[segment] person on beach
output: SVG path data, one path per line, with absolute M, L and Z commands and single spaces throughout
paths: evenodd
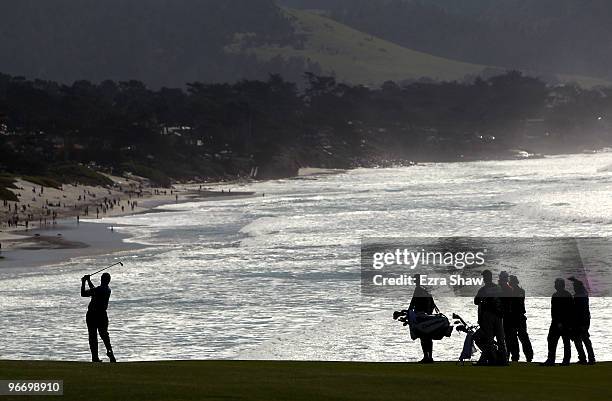
M 106 272 L 101 275 L 101 286 L 95 287 L 92 283 L 89 275 L 83 276 L 81 286 L 81 297 L 91 297 L 86 316 L 86 321 L 88 330 L 89 342 L 92 358 L 92 362 L 101 362 L 98 355 L 98 333 L 103 341 L 107 351 L 107 355 L 112 363 L 117 362 L 113 352 L 108 331 L 108 321 L 107 310 L 111 292 L 109 285 L 111 278 L 110 274 Z M 89 290 L 84 287 L 86 282 L 88 284 Z
M 572 320 L 574 313 L 574 303 L 572 295 L 565 289 L 565 280 L 559 278 L 555 280 L 555 286 L 556 292 L 552 295 L 551 302 L 551 314 L 552 320 L 547 339 L 548 345 L 548 356 L 546 361 L 540 364 L 543 366 L 555 366 L 556 351 L 559 339 L 562 338 L 564 349 L 564 355 L 561 366 L 566 366 L 570 364 L 571 354 L 571 340 Z
M 582 281 L 570 276 L 569 280 L 573 282 L 574 295 L 573 336 L 573 340 L 578 354 L 579 364 L 595 364 L 596 361 L 589 332 L 590 324 L 590 317 L 589 296 L 587 290 Z M 584 348 L 586 347 L 587 355 L 585 353 Z
M 480 288 L 474 300 L 474 304 L 478 306 L 478 323 L 480 326 L 481 337 L 479 341 L 482 346 L 480 346 L 482 351 L 480 360 L 478 362 L 479 365 L 492 365 L 507 364 L 507 351 L 506 351 L 504 330 L 502 317 L 503 315 L 500 298 L 502 294 L 499 286 L 493 283 L 492 272 L 489 270 L 484 270 L 482 274 L 484 282 L 484 286 Z M 497 350 L 495 346 L 495 340 L 497 344 Z
M 510 275 L 509 282 L 512 288 L 512 302 L 511 313 L 509 318 L 512 322 L 515 333 L 520 343 L 527 362 L 531 362 L 534 354 L 531 342 L 527 330 L 527 321 L 525 303 L 525 291 L 520 287 L 518 278 L 514 275 Z M 517 350 L 516 360 L 513 356 L 512 361 L 519 361 L 518 349 Z
M 412 310 L 415 312 L 421 312 L 430 315 L 435 311 L 440 312 L 436 305 L 432 296 L 425 287 L 420 284 L 420 276 L 418 273 L 412 277 L 414 277 L 416 285 L 408 310 Z M 423 355 L 423 359 L 418 363 L 434 363 L 432 354 L 433 350 L 433 338 L 421 335 L 420 340 Z

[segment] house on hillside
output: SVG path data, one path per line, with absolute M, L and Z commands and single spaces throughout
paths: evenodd
M 168 126 L 162 125 L 161 128 L 160 134 L 163 136 L 169 136 L 171 135 L 179 137 L 190 136 L 192 132 L 192 127 L 188 126 Z

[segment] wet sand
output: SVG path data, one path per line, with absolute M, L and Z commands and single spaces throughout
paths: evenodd
M 340 174 L 346 172 L 346 170 L 342 169 L 317 168 L 309 167 L 300 168 L 298 172 L 298 177 L 309 177 L 314 176 L 329 175 Z
M 95 215 L 87 217 L 83 216 L 78 223 L 76 217 L 66 218 L 64 214 L 70 214 L 70 210 L 66 210 L 67 213 L 58 214 L 65 217 L 54 224 L 47 224 L 40 228 L 26 230 L 21 227 L 0 231 L 0 270 L 26 268 L 39 266 L 54 265 L 75 258 L 109 254 L 144 247 L 142 245 L 124 241 L 130 237 L 113 229 L 119 226 L 113 227 L 107 223 L 98 223 Z M 182 189 L 171 195 L 152 195 L 146 198 L 138 198 L 138 208 L 121 211 L 120 207 L 116 207 L 104 214 L 100 213 L 100 217 L 110 217 L 167 211 L 162 205 L 177 204 L 188 202 L 254 196 L 252 192 L 231 191 L 216 191 L 193 189 Z
M 141 245 L 125 242 L 127 236 L 111 229 L 105 224 L 82 222 L 78 225 L 75 223 L 62 222 L 49 229 L 39 229 L 30 231 L 27 235 L 22 235 L 18 238 L 8 241 L 11 246 L 2 252 L 3 258 L 0 262 L 0 270 L 6 269 L 25 268 L 48 265 L 54 265 L 70 259 L 87 256 L 92 256 L 139 248 Z

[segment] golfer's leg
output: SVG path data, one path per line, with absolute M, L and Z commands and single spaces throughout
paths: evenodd
M 564 352 L 563 363 L 569 363 L 571 359 L 571 340 L 570 336 L 566 334 L 562 336 L 562 339 L 564 347 Z
M 534 355 L 533 348 L 528 334 L 525 330 L 525 332 L 520 333 L 520 337 L 519 337 L 523 351 L 525 357 L 527 361 L 531 361 Z
M 583 334 L 581 330 L 579 328 L 579 331 L 574 335 L 573 340 L 578 356 L 579 363 L 580 362 L 586 362 L 586 357 L 585 352 L 583 346 Z
M 505 336 L 503 322 L 501 318 L 496 318 L 495 323 L 495 336 L 498 343 L 498 349 L 500 354 L 503 355 L 507 355 L 506 339 Z
M 512 361 L 513 360 L 517 361 L 519 359 L 518 350 L 518 341 L 516 329 L 513 318 L 504 318 L 503 321 L 504 327 L 504 331 L 505 339 L 507 347 L 507 355 L 512 357 Z
M 584 360 L 585 362 L 588 355 L 588 361 L 595 362 L 595 358 L 591 340 L 590 339 L 590 335 L 586 326 L 579 334 L 576 338 L 576 340 L 581 342 L 580 349 L 578 349 L 577 341 L 576 344 L 577 350 L 579 355 L 579 360 Z M 582 347 L 583 343 L 586 350 L 586 357 Z M 581 357 L 584 359 L 580 359 Z M 581 352 L 582 349 L 582 354 Z
M 482 352 L 479 362 L 486 363 L 492 363 L 495 357 L 493 347 L 493 340 L 494 334 L 493 325 L 491 320 L 491 316 L 485 315 L 480 325 L 481 335 L 480 342 L 483 346 L 480 346 Z
M 517 330 L 517 334 L 522 346 L 523 352 L 527 361 L 531 361 L 533 358 L 533 350 L 532 346 L 527 330 L 526 320 L 524 316 L 518 321 Z
M 585 345 L 588 357 L 589 362 L 593 362 L 595 361 L 595 357 L 593 347 L 588 332 L 583 338 L 584 345 Z
M 88 339 L 91 353 L 93 361 L 98 359 L 98 349 L 97 328 L 95 323 L 95 319 L 93 319 L 89 316 L 87 316 L 86 320 L 88 331 Z
M 420 340 L 420 343 L 423 355 L 423 359 L 427 359 L 427 352 L 426 339 L 422 337 L 418 340 Z
M 547 339 L 548 345 L 548 357 L 547 361 L 554 363 L 556 356 L 556 350 L 558 342 L 560 336 L 559 332 L 554 323 L 552 323 L 550 327 Z
M 112 349 L 108 332 L 108 318 L 106 317 L 101 317 L 99 322 L 98 331 L 107 351 L 108 352 L 112 353 Z
M 586 348 L 587 353 L 589 361 L 590 362 L 595 362 L 595 357 L 593 348 L 592 343 L 590 339 L 590 335 L 589 331 L 590 325 L 590 321 L 586 323 L 585 329 L 583 335 L 583 341 Z
M 432 354 L 433 342 L 432 338 L 427 337 L 429 338 L 423 338 L 422 341 L 422 346 L 424 354 L 426 358 L 432 359 Z

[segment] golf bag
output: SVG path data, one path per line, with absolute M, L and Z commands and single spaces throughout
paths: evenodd
M 466 333 L 466 337 L 464 341 L 463 346 L 461 353 L 459 357 L 458 363 L 464 364 L 466 360 L 470 361 L 474 353 L 478 352 L 478 349 L 475 344 L 475 339 L 479 337 L 479 335 L 476 335 L 479 330 L 479 325 L 470 325 L 465 322 L 458 314 L 453 314 L 452 317 L 456 320 L 454 323 L 457 331 Z
M 465 360 L 471 360 L 474 353 L 478 351 L 474 343 L 474 333 L 467 332 L 466 337 L 463 344 L 463 348 L 459 357 L 459 361 L 463 364 Z
M 404 325 L 409 325 L 411 339 L 414 340 L 423 337 L 430 338 L 434 340 L 440 340 L 445 337 L 449 337 L 452 333 L 453 329 L 447 317 L 442 314 L 434 314 L 430 315 L 422 312 L 416 312 L 412 310 L 404 310 L 399 312 L 394 312 L 394 319 L 404 322 Z
M 473 355 L 480 350 L 480 353 L 486 345 L 488 340 L 484 336 L 478 325 L 468 325 L 458 314 L 453 314 L 457 331 L 466 333 L 466 337 L 464 341 L 462 350 L 459 358 L 458 363 L 464 364 L 466 360 L 471 361 Z M 505 353 L 500 353 L 496 342 L 492 340 L 493 353 L 495 356 L 495 361 L 488 361 L 487 365 L 506 365 L 507 359 Z

